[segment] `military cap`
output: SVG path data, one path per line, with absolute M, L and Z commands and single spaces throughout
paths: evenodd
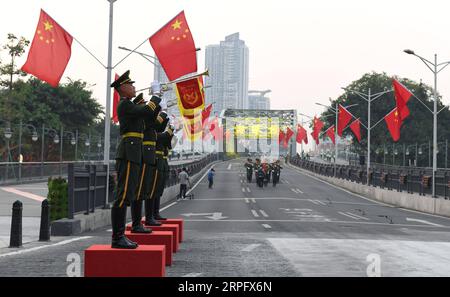
M 168 116 L 166 112 L 160 112 L 157 118 L 158 122 L 162 124 L 164 122 L 167 120 L 168 120 Z
M 135 82 L 131 80 L 129 76 L 130 72 L 130 70 L 128 70 L 124 73 L 116 80 L 109 86 L 112 87 L 116 89 L 118 89 L 121 85 L 126 84 L 132 84 Z
M 141 93 L 137 95 L 133 101 L 134 104 L 144 104 L 146 103 L 143 97 L 143 93 Z

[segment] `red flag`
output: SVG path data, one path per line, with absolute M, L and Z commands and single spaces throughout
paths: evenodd
M 400 115 L 400 117 L 402 121 L 407 118 L 410 114 L 409 108 L 407 107 L 407 103 L 413 94 L 405 87 L 399 82 L 397 80 L 393 79 L 393 85 L 396 103 L 397 110 L 399 111 Z
M 314 117 L 313 127 L 313 131 L 311 134 L 313 138 L 316 142 L 316 144 L 319 144 L 319 134 L 321 130 L 324 126 L 324 124 L 321 120 L 316 117 Z
M 183 115 L 193 116 L 194 114 L 198 114 L 200 110 L 203 110 L 204 106 L 204 98 L 200 78 L 194 78 L 182 82 L 176 83 L 176 94 L 179 101 L 179 105 L 182 116 Z
M 327 129 L 325 133 L 326 133 L 326 134 L 331 140 L 334 145 L 335 143 L 335 127 L 333 124 L 331 127 Z
M 350 124 L 350 128 L 354 134 L 358 141 L 359 143 L 361 140 L 360 124 L 360 120 L 358 119 L 357 119 Z
M 402 122 L 397 108 L 394 108 L 390 113 L 385 116 L 385 120 L 388 128 L 393 139 L 396 143 L 399 140 L 400 136 L 400 130 Z
M 307 131 L 300 125 L 298 125 L 297 134 L 296 142 L 301 144 L 301 143 L 303 140 L 305 144 L 309 144 L 308 143 Z
M 114 123 L 118 123 L 119 122 L 118 117 L 117 111 L 117 107 L 120 101 L 120 96 L 116 89 L 114 87 L 113 102 L 113 115 L 112 119 Z M 116 81 L 119 77 L 119 75 L 117 74 L 115 74 L 115 79 Z
M 197 71 L 196 49 L 194 41 L 183 11 L 182 11 L 152 36 L 149 39 L 151 45 L 161 65 L 170 81 L 174 80 L 184 75 Z
M 280 129 L 279 132 L 279 143 L 280 145 L 283 141 L 283 144 L 286 136 L 284 132 Z
M 288 143 L 293 135 L 294 135 L 294 133 L 288 126 L 287 129 L 284 140 L 284 144 L 283 144 L 285 148 L 288 147 Z
M 71 47 L 73 39 L 71 35 L 68 33 L 45 12 L 46 11 L 41 10 L 38 24 L 36 30 L 28 55 L 27 60 L 21 69 L 23 71 L 33 75 L 39 79 L 46 82 L 52 86 L 57 87 L 71 56 Z
M 212 104 L 208 105 L 205 109 L 205 110 L 202 111 L 202 125 L 205 126 L 205 121 L 206 123 L 209 118 L 212 110 Z
M 351 121 L 352 117 L 353 117 L 351 113 L 350 113 L 341 105 L 339 105 L 338 122 L 338 135 L 342 137 L 343 130 L 347 127 L 348 123 Z

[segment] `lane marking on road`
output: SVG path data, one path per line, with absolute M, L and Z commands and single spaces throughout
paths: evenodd
M 443 225 L 432 223 L 428 221 L 424 220 L 417 219 L 411 218 L 406 218 L 406 221 L 418 222 L 429 225 L 439 227 L 444 227 Z
M 261 244 L 251 244 L 241 250 L 243 252 L 250 252 L 257 248 L 261 246 Z
M 182 276 L 183 277 L 198 277 L 202 275 L 204 273 L 189 273 Z
M 248 198 L 245 198 L 245 202 L 247 203 L 251 203 L 250 202 Z
M 289 184 L 291 183 L 287 180 L 284 180 L 283 183 Z
M 253 198 L 251 199 L 252 203 L 256 203 L 256 202 L 255 198 Z
M 168 208 L 178 203 L 176 202 L 174 202 L 166 206 L 159 210 L 162 211 L 163 211 Z
M 112 229 L 108 229 L 108 230 L 105 231 L 107 232 L 112 232 Z
M 347 212 L 347 214 L 348 214 L 355 217 L 368 221 L 370 220 L 369 218 L 358 215 L 350 212 Z
M 80 237 L 74 238 L 67 240 L 62 241 L 54 244 L 46 245 L 41 246 L 23 250 L 16 251 L 10 253 L 0 254 L 0 258 L 4 258 L 5 257 L 19 255 L 40 250 L 57 246 L 60 246 L 70 244 L 70 243 L 86 239 L 89 239 L 93 237 L 91 236 L 83 236 L 85 237 Z
M 302 194 L 304 194 L 304 192 L 299 188 L 297 188 L 297 191 Z
M 265 211 L 264 210 L 260 210 L 260 212 L 263 216 L 267 218 L 268 217 L 269 217 Z
M 270 225 L 266 224 L 262 224 L 262 226 L 266 229 L 271 229 L 272 227 Z
M 242 192 L 245 193 L 245 188 L 241 188 Z
M 291 188 L 291 192 L 292 191 L 297 194 L 298 194 L 296 190 L 296 189 Z
M 230 163 L 227 169 L 227 170 L 231 170 L 232 164 Z
M 248 193 L 252 192 L 251 191 L 249 187 L 246 188 Z
M 11 187 L 2 187 L 1 190 L 14 194 L 27 198 L 40 202 L 44 201 L 46 199 L 45 197 L 34 194 L 16 189 Z
M 337 212 L 340 214 L 349 218 L 356 220 L 361 220 L 359 218 L 355 217 L 352 216 L 347 213 L 341 212 Z
M 327 204 L 324 202 L 316 199 L 313 201 L 315 201 L 320 205 L 326 206 Z
M 319 204 L 314 200 L 310 199 L 308 199 L 308 200 L 308 201 L 316 205 L 321 205 Z
M 253 208 L 251 211 L 254 217 L 259 217 L 259 214 L 255 211 L 257 210 L 253 210 Z

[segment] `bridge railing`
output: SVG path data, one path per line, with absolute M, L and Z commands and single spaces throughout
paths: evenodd
M 394 167 L 396 166 L 381 166 L 376 164 L 370 168 L 369 175 L 369 185 L 372 186 L 400 192 L 417 193 L 420 195 L 431 195 L 432 175 L 432 170 L 428 168 Z M 336 165 L 336 178 L 343 179 L 358 183 L 367 184 L 367 169 L 365 166 L 351 165 Z M 291 164 L 309 171 L 326 176 L 334 177 L 334 165 L 314 162 L 295 157 L 290 159 Z M 450 199 L 450 170 L 444 169 L 438 169 L 436 173 L 436 196 Z

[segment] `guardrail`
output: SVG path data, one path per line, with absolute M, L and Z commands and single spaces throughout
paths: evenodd
M 431 187 L 432 181 L 432 170 L 428 168 L 417 168 L 373 165 L 369 172 L 369 186 L 384 188 L 390 190 L 395 190 L 399 192 L 416 193 L 420 195 L 432 195 Z M 336 165 L 336 178 L 348 180 L 353 182 L 367 184 L 367 170 L 365 166 L 343 165 Z M 334 164 L 328 164 L 318 163 L 294 157 L 290 159 L 290 163 L 295 166 L 299 167 L 318 174 L 333 177 L 334 175 Z M 438 169 L 436 173 L 436 196 L 450 199 L 450 170 L 442 169 Z
M 73 219 L 75 214 L 83 213 L 86 214 L 93 213 L 98 208 L 108 208 L 114 197 L 115 183 L 116 177 L 115 166 L 110 166 L 109 173 L 110 177 L 108 201 L 106 201 L 106 186 L 107 166 L 103 164 L 82 164 L 70 163 L 68 166 L 68 218 Z M 178 174 L 184 166 L 187 170 L 190 176 L 199 172 L 209 164 L 219 159 L 217 154 L 209 154 L 201 159 L 192 161 L 192 160 L 179 164 L 169 166 L 169 177 L 166 183 L 166 188 L 178 184 Z

